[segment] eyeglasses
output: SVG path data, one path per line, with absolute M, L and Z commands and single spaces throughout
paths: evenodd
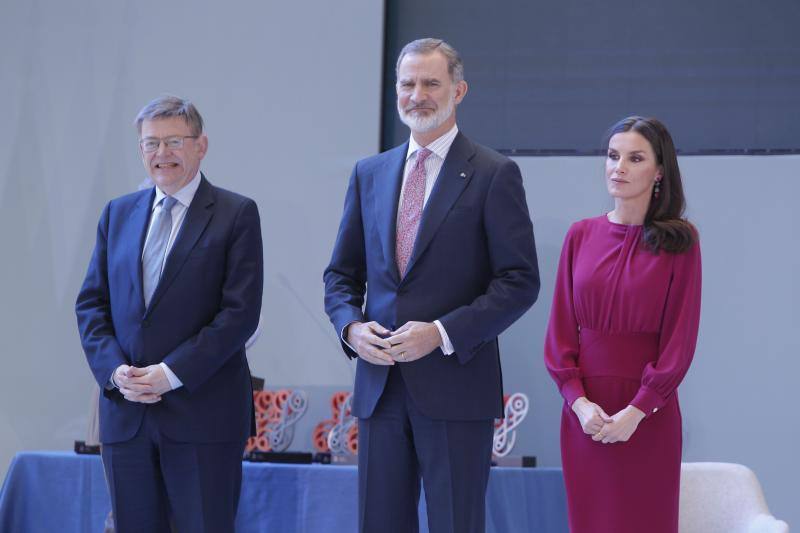
M 162 143 L 163 142 L 167 149 L 174 150 L 183 148 L 185 139 L 189 138 L 194 139 L 198 138 L 198 136 L 169 136 L 171 137 L 161 138 L 149 137 L 140 140 L 139 144 L 143 152 L 150 153 L 157 151 Z

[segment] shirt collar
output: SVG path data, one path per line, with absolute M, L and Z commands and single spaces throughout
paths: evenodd
M 188 208 L 200 184 L 200 171 L 198 171 L 191 181 L 178 191 L 172 195 L 176 200 L 179 203 L 185 207 Z M 156 186 L 155 189 L 155 196 L 152 208 L 154 208 L 167 195 Z
M 452 128 L 446 133 L 430 143 L 425 147 L 443 160 L 445 159 L 454 140 L 458 132 L 458 128 L 455 123 Z M 422 147 L 415 141 L 412 134 L 412 136 L 410 136 L 409 145 L 406 157 L 406 161 Z

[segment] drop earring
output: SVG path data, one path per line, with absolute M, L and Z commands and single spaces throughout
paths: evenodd
M 660 175 L 656 175 L 655 182 L 653 191 L 653 195 L 655 199 L 658 199 L 660 194 L 660 185 L 661 179 L 662 179 Z

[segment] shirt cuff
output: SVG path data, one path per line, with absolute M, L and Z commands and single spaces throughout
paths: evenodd
M 346 339 L 345 332 L 348 330 L 349 326 L 357 322 L 358 321 L 351 321 L 345 325 L 340 333 L 340 339 L 342 343 L 343 343 L 351 350 L 355 353 L 357 353 L 354 347 L 349 344 Z
M 114 375 L 119 367 L 116 367 L 112 372 L 111 376 L 110 376 L 108 381 L 104 388 L 107 390 L 119 389 L 119 387 L 116 383 L 114 379 Z M 119 365 L 122 366 L 124 365 Z
M 171 370 L 166 363 L 162 362 L 158 364 L 163 370 L 170 384 L 170 385 L 173 390 L 183 386 L 182 382 L 180 380 Z
M 441 347 L 443 354 L 447 356 L 453 354 L 455 350 L 442 324 L 439 320 L 435 320 L 434 323 L 438 330 L 442 340 Z

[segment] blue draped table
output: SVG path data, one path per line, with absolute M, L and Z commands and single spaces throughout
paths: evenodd
M 237 519 L 237 533 L 351 533 L 357 530 L 357 474 L 355 466 L 313 465 L 288 465 L 244 462 L 242 494 Z M 21 452 L 12 460 L 0 494 L 0 532 L 46 532 L 102 532 L 104 520 L 110 509 L 110 502 L 99 457 L 77 455 L 70 452 Z M 565 492 L 561 470 L 550 468 L 492 468 L 487 495 L 487 533 L 514 533 L 521 532 L 554 533 L 567 532 Z M 421 532 L 427 532 L 425 506 L 420 502 Z

